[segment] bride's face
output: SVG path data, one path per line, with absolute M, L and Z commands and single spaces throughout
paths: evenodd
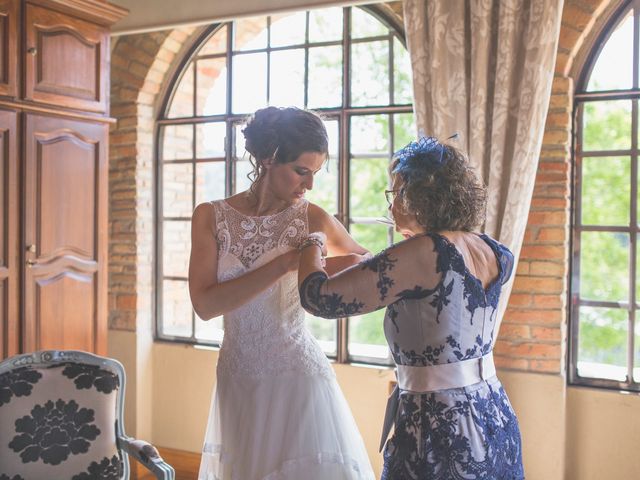
M 295 202 L 303 198 L 307 191 L 312 190 L 314 181 L 314 176 L 322 167 L 326 159 L 326 155 L 318 152 L 303 152 L 295 161 L 287 163 L 279 164 L 272 163 L 265 166 L 267 172 L 265 179 L 269 188 L 274 195 L 280 199 L 287 202 Z

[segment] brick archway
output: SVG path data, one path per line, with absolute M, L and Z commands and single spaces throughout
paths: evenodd
M 159 95 L 171 72 L 174 64 L 199 33 L 196 28 L 179 28 L 165 31 L 124 36 L 117 39 L 111 55 L 111 115 L 118 120 L 110 134 L 109 215 L 109 329 L 136 331 L 141 321 L 151 332 L 153 307 L 152 296 L 153 289 L 154 213 L 154 124 Z

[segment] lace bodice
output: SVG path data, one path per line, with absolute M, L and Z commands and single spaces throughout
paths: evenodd
M 293 371 L 314 374 L 333 375 L 325 355 L 306 327 L 304 321 L 305 313 L 300 304 L 297 286 L 297 272 L 293 271 L 283 276 L 269 288 L 245 304 L 224 316 L 224 338 L 218 365 L 218 375 L 238 375 L 257 376 L 281 374 Z M 232 207 L 224 200 L 213 202 L 216 219 L 216 236 L 218 244 L 218 263 L 217 280 L 223 282 L 236 278 L 264 265 L 282 254 L 298 246 L 308 233 L 307 203 L 304 199 L 274 215 L 256 217 L 246 216 Z

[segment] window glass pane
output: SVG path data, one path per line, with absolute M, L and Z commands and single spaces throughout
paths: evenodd
M 271 16 L 271 34 L 270 43 L 272 47 L 292 45 L 299 45 L 305 43 L 306 24 L 306 12 L 299 12 L 295 13 L 288 13 Z
M 578 375 L 583 377 L 611 379 L 621 381 L 626 380 L 627 366 L 627 341 L 628 315 L 625 310 L 580 306 L 579 320 Z
M 225 162 L 207 162 L 196 164 L 196 204 L 225 198 L 225 168 Z
M 355 116 L 351 117 L 351 127 L 350 150 L 352 155 L 360 156 L 368 154 L 379 156 L 389 154 L 388 135 L 388 115 L 368 115 L 366 116 Z
M 393 104 L 409 104 L 413 102 L 412 93 L 412 88 L 411 65 L 408 51 L 406 49 L 395 36 L 393 41 L 394 65 L 393 71 L 394 77 L 394 95 Z
M 309 329 L 313 335 L 317 340 L 326 354 L 330 356 L 335 356 L 337 353 L 337 319 L 329 319 L 319 318 L 309 314 L 306 314 L 306 322 Z
M 164 160 L 173 160 L 184 159 L 188 160 L 193 158 L 193 125 L 171 125 L 162 128 L 162 149 L 161 158 Z
M 161 333 L 165 335 L 183 337 L 190 337 L 192 333 L 192 311 L 188 289 L 188 285 L 186 280 L 163 280 L 162 303 L 162 326 Z
M 235 164 L 235 188 L 234 193 L 237 193 L 245 191 L 249 189 L 252 181 L 250 175 L 253 171 L 253 165 L 249 162 L 248 157 L 244 159 L 238 159 Z
M 303 49 L 295 49 L 272 52 L 271 59 L 270 76 L 271 74 L 269 104 L 279 106 L 288 106 L 293 105 L 301 107 L 304 105 L 304 69 L 305 55 Z
M 610 150 L 627 149 L 631 148 L 631 101 L 625 100 L 617 100 L 615 101 L 607 101 L 589 102 L 584 104 L 583 135 L 583 151 Z
M 343 25 L 343 9 L 339 7 L 330 8 L 310 11 L 309 16 L 309 42 L 319 42 L 338 41 L 342 39 Z
M 233 194 L 248 190 L 251 184 L 251 179 L 247 176 L 253 171 L 253 167 L 249 160 L 250 160 L 250 156 L 245 149 L 245 141 L 244 136 L 241 131 L 244 127 L 244 124 L 236 124 L 234 126 L 236 149 L 234 161 L 234 169 L 235 173 L 234 178 L 234 187 Z
M 621 21 L 613 31 L 599 54 L 589 79 L 587 90 L 592 91 L 607 90 L 628 89 L 632 88 L 633 72 L 633 46 L 634 42 L 633 35 L 633 10 L 630 10 L 626 17 Z
M 338 141 L 338 122 L 334 120 L 324 121 L 329 137 L 329 159 L 314 178 L 314 185 L 312 190 L 307 192 L 306 197 L 308 200 L 318 205 L 331 214 L 338 213 L 338 194 L 339 190 L 338 177 L 338 150 L 339 146 Z
M 389 244 L 389 228 L 385 225 L 376 223 L 366 224 L 353 223 L 350 227 L 350 233 L 358 243 L 375 255 L 385 249 Z
M 388 214 L 388 205 L 383 191 L 388 188 L 390 183 L 388 172 L 389 161 L 387 156 L 383 158 L 352 158 L 350 166 L 350 213 L 351 217 L 382 217 Z
M 179 164 L 165 164 L 162 168 L 162 211 L 163 217 L 190 217 L 194 208 L 192 194 L 193 196 L 193 165 L 190 163 L 181 163 Z
M 251 113 L 262 107 L 266 106 L 267 100 L 266 94 L 267 86 L 267 63 L 266 54 L 262 53 L 256 54 L 246 54 L 233 56 L 233 87 L 232 109 L 234 113 Z
M 387 105 L 390 101 L 389 95 L 388 42 L 384 41 L 357 43 L 351 46 L 351 104 L 355 106 L 380 105 Z
M 309 49 L 308 70 L 309 68 L 308 79 L 309 84 L 308 91 L 308 104 L 309 108 L 319 108 L 338 107 L 342 105 L 343 72 L 342 46 L 330 46 L 328 47 L 318 47 Z
M 631 161 L 629 157 L 588 157 L 583 159 L 582 166 L 582 223 L 589 225 L 628 225 L 630 218 L 630 175 Z
M 211 115 L 222 114 L 226 112 L 227 82 L 226 58 L 221 58 L 197 60 L 197 90 L 196 109 L 197 115 Z
M 223 25 L 205 42 L 198 52 L 198 55 L 205 55 L 218 54 L 226 52 L 227 46 L 227 25 Z
M 226 126 L 225 122 L 210 123 L 196 124 L 196 158 L 200 159 L 211 158 L 225 158 L 225 148 Z
M 580 242 L 580 298 L 599 301 L 629 301 L 629 234 L 614 232 L 582 232 Z
M 373 358 L 384 360 L 389 360 L 389 350 L 384 336 L 383 325 L 385 310 L 383 309 L 378 311 L 355 317 L 349 318 L 349 337 L 348 348 L 350 356 Z
M 391 151 L 396 152 L 412 141 L 416 140 L 416 130 L 413 113 L 405 113 L 403 114 L 396 114 L 393 116 L 394 124 L 394 144 Z
M 221 343 L 224 335 L 223 324 L 223 317 L 221 316 L 216 317 L 207 321 L 204 321 L 195 314 L 195 333 L 196 339 L 210 342 Z
M 375 116 L 355 116 L 351 118 L 351 151 L 350 174 L 350 217 L 379 217 L 387 215 L 387 205 L 384 195 L 384 190 L 388 188 L 389 183 L 388 168 L 389 157 L 388 142 L 388 127 L 389 117 L 385 115 Z
M 360 38 L 379 36 L 389 34 L 389 29 L 384 24 L 368 13 L 358 8 L 352 8 L 351 13 L 351 37 L 355 39 Z
M 190 221 L 174 221 L 164 220 L 163 225 L 163 276 L 180 277 L 187 278 L 188 274 L 188 270 L 189 254 L 191 246 L 190 239 Z M 189 302 L 189 297 L 182 299 L 186 302 Z
M 252 17 L 254 18 L 241 19 L 234 22 L 234 40 L 233 45 L 234 51 L 244 51 L 249 50 L 262 49 L 267 47 L 267 17 Z
M 194 83 L 193 70 L 193 63 L 190 63 L 182 75 L 174 92 L 169 108 L 167 118 L 190 117 L 194 115 L 193 106 Z

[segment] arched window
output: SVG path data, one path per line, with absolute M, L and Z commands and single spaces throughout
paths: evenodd
M 326 169 L 317 175 L 315 185 L 308 198 L 336 216 L 362 244 L 373 252 L 381 250 L 393 240 L 394 232 L 380 221 L 388 211 L 383 191 L 389 186 L 387 168 L 392 153 L 416 137 L 412 109 L 410 63 L 403 39 L 376 9 L 333 8 L 244 19 L 212 26 L 188 56 L 175 78 L 157 122 L 157 326 L 158 338 L 217 346 L 223 337 L 222 318 L 204 322 L 191 310 L 187 285 L 187 268 L 190 245 L 190 216 L 196 204 L 219 199 L 248 188 L 250 165 L 240 130 L 247 115 L 266 105 L 293 106 L 315 109 L 323 114 L 330 138 L 330 157 Z M 309 325 L 328 355 L 340 361 L 390 362 L 389 353 L 383 334 L 381 312 L 335 321 L 308 317 Z
M 575 134 L 570 316 L 570 383 L 640 391 L 640 322 L 638 308 L 640 299 L 639 238 L 638 140 L 639 56 L 639 11 L 628 2 L 613 18 L 597 43 L 577 85 L 575 99 Z

